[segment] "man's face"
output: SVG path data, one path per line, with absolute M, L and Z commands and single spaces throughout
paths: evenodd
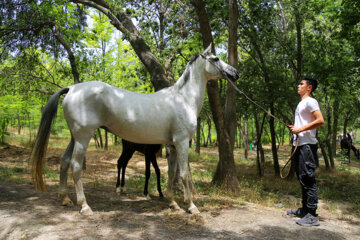
M 297 88 L 298 92 L 298 94 L 302 96 L 303 95 L 308 91 L 311 91 L 311 87 L 313 86 L 309 85 L 308 85 L 306 80 L 302 80 L 299 84 Z

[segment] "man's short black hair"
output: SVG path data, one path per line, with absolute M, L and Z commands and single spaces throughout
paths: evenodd
M 316 90 L 318 83 L 316 79 L 309 77 L 304 77 L 303 80 L 306 80 L 308 85 L 312 85 L 312 91 L 310 92 L 314 92 Z

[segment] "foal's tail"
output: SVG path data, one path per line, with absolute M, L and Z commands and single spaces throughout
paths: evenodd
M 67 93 L 70 89 L 67 87 L 60 90 L 51 96 L 44 108 L 42 115 L 40 124 L 35 142 L 33 148 L 30 160 L 30 164 L 33 166 L 31 171 L 33 183 L 36 190 L 46 191 L 45 181 L 43 174 L 43 165 L 45 161 L 46 152 L 51 129 L 52 123 L 56 115 L 59 99 L 61 95 Z

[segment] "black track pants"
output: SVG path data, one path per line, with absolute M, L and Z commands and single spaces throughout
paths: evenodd
M 317 207 L 318 201 L 317 187 L 316 183 L 315 174 L 315 170 L 318 166 L 317 144 L 308 144 L 306 145 L 298 146 L 294 158 L 295 170 L 302 189 L 302 208 L 307 212 L 309 212 L 315 215 Z

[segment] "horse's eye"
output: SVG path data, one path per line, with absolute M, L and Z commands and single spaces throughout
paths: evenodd
M 219 58 L 218 57 L 214 57 L 213 60 L 215 61 L 219 61 Z

